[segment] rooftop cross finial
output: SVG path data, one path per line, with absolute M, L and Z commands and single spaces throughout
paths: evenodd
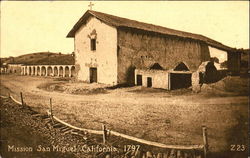
M 88 6 L 90 11 L 91 9 L 92 11 L 92 6 L 94 6 L 94 5 L 91 1 Z

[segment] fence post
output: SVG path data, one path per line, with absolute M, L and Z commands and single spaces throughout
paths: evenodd
M 52 109 L 53 111 L 52 106 L 52 98 L 50 98 L 50 113 L 52 122 L 54 125 L 53 116 L 53 112 Z
M 204 149 L 204 158 L 206 158 L 207 157 L 208 147 L 207 132 L 207 129 L 204 125 L 202 128 L 203 133 L 203 137 Z
M 20 92 L 20 94 L 22 106 L 24 106 L 24 104 L 22 92 Z
M 106 127 L 103 123 L 102 127 L 103 131 L 103 144 L 106 144 L 107 136 L 107 132 Z

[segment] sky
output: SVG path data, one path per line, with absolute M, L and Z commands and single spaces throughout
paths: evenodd
M 249 1 L 153 1 L 91 1 L 94 3 L 93 10 L 110 14 L 131 19 L 179 30 L 194 33 L 201 34 L 234 48 L 249 48 Z M 66 38 L 66 36 L 73 26 L 78 20 L 89 8 L 90 1 L 1 1 L 1 48 L 0 57 L 17 56 L 30 53 L 49 51 L 51 52 L 72 53 L 74 50 L 74 38 Z

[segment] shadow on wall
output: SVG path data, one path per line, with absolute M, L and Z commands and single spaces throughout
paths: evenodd
M 135 84 L 135 80 L 134 82 L 135 76 L 135 74 L 134 74 L 136 67 L 134 66 L 130 66 L 127 71 L 126 74 L 126 78 L 127 84 L 122 85 L 125 86 L 134 86 Z

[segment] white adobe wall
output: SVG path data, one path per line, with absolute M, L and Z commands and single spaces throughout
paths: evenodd
M 80 66 L 80 69 L 77 74 L 77 79 L 83 81 L 90 82 L 89 71 L 89 67 L 97 67 L 97 82 L 107 84 L 117 84 L 117 32 L 116 28 L 110 26 L 91 16 L 88 21 L 76 32 L 75 37 L 75 47 L 76 65 Z M 96 43 L 96 50 L 91 52 L 90 44 L 90 40 L 89 36 L 95 28 L 97 34 Z
M 144 70 L 136 69 L 135 72 L 135 83 L 137 80 L 137 75 L 142 75 L 142 86 L 147 87 L 147 77 L 151 77 L 152 79 L 152 87 L 155 88 L 169 89 L 168 82 L 169 84 L 168 77 L 169 77 L 168 72 L 160 70 Z

